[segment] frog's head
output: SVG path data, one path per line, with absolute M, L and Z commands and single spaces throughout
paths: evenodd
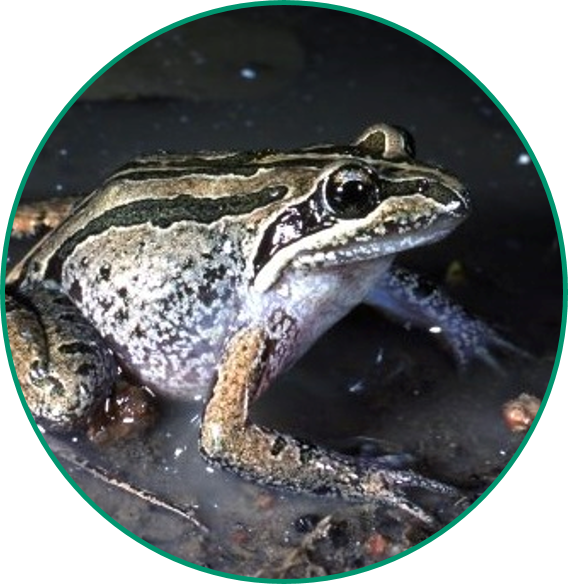
M 349 146 L 315 146 L 288 154 L 290 184 L 294 184 L 294 170 L 302 172 L 302 193 L 297 187 L 295 194 L 281 202 L 277 212 L 272 213 L 260 231 L 253 267 L 254 287 L 260 291 L 268 289 L 288 267 L 303 269 L 327 269 L 349 264 L 383 260 L 399 252 L 439 240 L 452 231 L 469 213 L 469 198 L 466 190 L 455 177 L 436 167 L 423 164 L 415 160 L 413 144 L 408 132 L 382 123 L 368 129 Z M 306 183 L 306 176 L 311 176 L 310 182 Z

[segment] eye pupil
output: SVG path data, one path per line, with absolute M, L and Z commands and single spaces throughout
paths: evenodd
M 365 168 L 352 166 L 339 169 L 329 177 L 325 190 L 326 202 L 331 211 L 338 217 L 342 219 L 352 219 L 364 217 L 376 208 L 379 201 L 379 180 L 373 172 Z

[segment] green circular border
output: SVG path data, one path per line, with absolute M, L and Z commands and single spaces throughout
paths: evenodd
M 80 495 L 99 513 L 122 532 L 147 548 L 165 557 L 183 565 L 214 575 L 237 580 L 259 582 L 314 582 L 330 580 L 368 571 L 402 558 L 429 543 L 450 529 L 465 517 L 483 501 L 501 480 L 515 462 L 534 431 L 548 400 L 556 376 L 565 337 L 566 317 L 567 285 L 566 258 L 560 222 L 549 187 L 541 168 L 533 152 L 521 131 L 503 106 L 478 78 L 443 50 L 424 38 L 401 26 L 372 14 L 350 8 L 325 3 L 290 0 L 270 0 L 237 4 L 203 12 L 176 22 L 149 35 L 121 53 L 88 80 L 70 100 L 51 125 L 35 151 L 22 179 L 12 209 L 8 223 L 3 250 L 0 280 L 1 292 L 1 315 L 5 346 L 11 371 L 22 405 L 35 432 L 48 454 L 64 476 Z M 474 82 L 491 100 L 501 112 L 513 128 L 529 154 L 545 189 L 556 227 L 561 258 L 563 291 L 562 318 L 558 348 L 550 380 L 539 411 L 530 429 L 510 461 L 484 494 L 463 513 L 449 524 L 422 542 L 401 553 L 377 563 L 344 573 L 324 577 L 293 579 L 278 579 L 246 577 L 207 568 L 182 559 L 156 547 L 130 532 L 87 497 L 61 465 L 51 450 L 36 424 L 24 398 L 16 374 L 7 334 L 5 303 L 5 284 L 7 256 L 12 226 L 17 207 L 27 180 L 39 154 L 56 126 L 82 93 L 114 64 L 135 49 L 163 33 L 189 22 L 211 15 L 245 8 L 271 5 L 296 5 L 330 9 L 353 14 L 379 22 L 410 36 L 437 52 L 458 68 Z

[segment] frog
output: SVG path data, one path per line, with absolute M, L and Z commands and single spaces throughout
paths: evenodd
M 6 281 L 6 323 L 15 370 L 26 403 L 37 423 L 59 433 L 84 427 L 112 396 L 123 374 L 163 398 L 202 404 L 199 451 L 208 462 L 261 485 L 297 492 L 341 497 L 346 500 L 392 504 L 427 522 L 431 518 L 405 494 L 408 487 L 455 496 L 454 487 L 381 460 L 347 456 L 252 423 L 249 408 L 280 374 L 290 368 L 326 331 L 360 303 L 387 304 L 375 290 L 390 289 L 399 304 L 425 298 L 417 293 L 418 281 L 391 268 L 396 255 L 443 239 L 468 217 L 472 202 L 467 188 L 449 171 L 417 160 L 412 136 L 400 127 L 381 123 L 369 127 L 348 144 L 319 144 L 288 150 L 267 149 L 239 152 L 158 153 L 138 157 L 115 172 L 102 185 L 78 204 L 65 206 L 65 214 L 10 272 Z M 436 295 L 438 312 L 459 315 L 456 338 L 470 340 L 486 330 L 463 317 L 452 303 Z M 466 360 L 465 341 L 455 353 Z M 487 342 L 473 343 L 482 353 Z

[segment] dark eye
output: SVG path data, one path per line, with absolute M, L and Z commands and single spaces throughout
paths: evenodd
M 325 185 L 324 195 L 328 207 L 336 216 L 342 219 L 352 219 L 364 217 L 376 208 L 380 199 L 380 189 L 379 180 L 375 173 L 370 169 L 355 165 L 351 165 L 340 168 L 330 175 Z

